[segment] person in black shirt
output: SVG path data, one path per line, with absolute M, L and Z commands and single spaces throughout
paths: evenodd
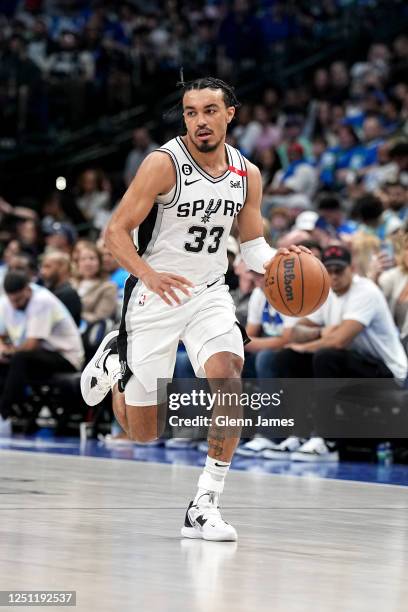
M 45 255 L 42 260 L 40 272 L 43 283 L 63 303 L 71 314 L 76 324 L 79 326 L 81 321 L 82 304 L 79 296 L 77 292 L 71 285 L 69 281 L 70 275 L 70 257 L 65 253 L 56 251 Z

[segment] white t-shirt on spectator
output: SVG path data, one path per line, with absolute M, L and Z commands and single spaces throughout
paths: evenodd
M 293 174 L 285 179 L 283 179 L 284 171 L 280 169 L 275 175 L 273 181 L 273 186 L 277 187 L 282 184 L 296 193 L 300 193 L 305 195 L 310 198 L 313 197 L 318 185 L 318 178 L 316 169 L 308 163 L 302 163 L 297 166 L 294 171 Z
M 81 336 L 71 315 L 62 302 L 48 290 L 35 284 L 31 284 L 32 296 L 25 310 L 16 310 L 11 304 L 6 295 L 0 296 L 0 335 L 7 335 L 14 346 L 20 346 L 27 338 L 39 339 L 41 348 L 59 353 L 77 369 L 81 368 L 84 356 Z
M 260 123 L 256 121 L 251 121 L 250 123 L 244 126 L 239 124 L 234 128 L 232 134 L 237 143 L 237 146 L 242 152 L 245 156 L 251 156 L 254 151 L 255 151 L 256 143 L 262 132 L 262 127 Z
M 255 325 L 261 325 L 264 336 L 272 337 L 277 336 L 281 336 L 284 328 L 293 326 L 298 320 L 294 317 L 290 317 L 283 315 L 277 311 L 269 304 L 263 291 L 260 287 L 256 287 L 251 294 L 248 304 L 247 323 Z
M 407 357 L 400 341 L 398 332 L 382 291 L 371 280 L 355 275 L 350 288 L 348 292 L 341 296 L 337 296 L 334 292 L 330 291 L 328 298 L 321 308 L 306 318 L 321 326 L 337 325 L 346 320 L 353 320 L 362 324 L 364 328 L 352 341 L 347 348 L 354 350 L 363 355 L 371 356 L 383 361 L 397 379 L 405 379 L 407 375 L 408 365 Z

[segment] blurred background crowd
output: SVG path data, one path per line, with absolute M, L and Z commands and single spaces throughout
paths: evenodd
M 1 278 L 11 271 L 20 271 L 33 282 L 47 287 L 64 301 L 79 327 L 88 360 L 95 344 L 90 331 L 103 322 L 103 332 L 118 323 L 126 272 L 119 267 L 103 244 L 102 230 L 145 156 L 181 130 L 176 88 L 181 65 L 186 79 L 207 74 L 216 75 L 235 84 L 241 103 L 227 140 L 261 168 L 264 191 L 262 204 L 265 238 L 274 247 L 306 243 L 318 257 L 330 245 L 345 246 L 351 253 L 353 270 L 382 289 L 403 347 L 407 350 L 408 318 L 408 10 L 404 2 L 372 0 L 326 0 L 322 2 L 223 0 L 148 2 L 102 2 L 54 0 L 4 0 L 0 2 L 0 196 Z M 239 255 L 239 241 L 236 234 L 229 239 L 230 268 L 226 277 L 237 306 L 238 318 L 253 337 L 281 338 L 284 326 L 278 314 L 253 297 L 258 291 L 262 280 L 246 269 Z M 254 362 L 254 352 L 281 350 L 285 342 L 248 345 L 247 376 L 265 376 L 268 370 Z M 181 346 L 175 373 L 180 377 L 191 375 L 187 357 Z

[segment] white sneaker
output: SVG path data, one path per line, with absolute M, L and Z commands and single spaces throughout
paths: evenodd
M 262 450 L 262 458 L 276 460 L 290 460 L 293 452 L 298 450 L 301 447 L 302 443 L 301 439 L 295 436 L 291 436 L 275 446 L 275 448 L 268 449 Z
M 261 456 L 261 453 L 267 449 L 275 449 L 277 446 L 277 444 L 266 438 L 262 437 L 256 437 L 236 449 L 235 454 L 241 456 L 250 457 Z
M 181 530 L 181 535 L 188 538 L 209 540 L 210 541 L 237 541 L 237 533 L 234 527 L 224 521 L 221 516 L 218 504 L 219 496 L 214 492 L 209 492 L 202 495 L 199 499 L 197 504 L 191 501 L 186 512 L 185 521 L 184 525 Z
M 82 396 L 87 405 L 94 406 L 100 403 L 112 388 L 114 381 L 118 379 L 120 375 L 120 366 L 118 360 L 118 368 L 110 373 L 106 367 L 106 361 L 110 354 L 113 353 L 112 348 L 115 348 L 116 340 L 119 332 L 115 330 L 106 335 L 95 354 L 85 368 L 81 376 L 81 390 Z
M 331 443 L 326 443 L 324 439 L 319 437 L 312 437 L 307 441 L 296 451 L 291 454 L 291 461 L 310 462 L 339 462 L 339 456 L 338 451 L 333 449 Z

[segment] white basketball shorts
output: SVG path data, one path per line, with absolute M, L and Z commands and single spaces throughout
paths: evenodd
M 142 406 L 155 405 L 157 401 L 157 379 L 171 379 L 173 375 L 179 341 L 183 342 L 196 375 L 201 378 L 205 376 L 204 367 L 205 361 L 215 353 L 225 351 L 233 353 L 244 359 L 243 338 L 235 316 L 235 306 L 223 277 L 211 285 L 197 286 L 192 289 L 190 298 L 176 290 L 182 304 L 169 306 L 155 293 L 147 289 L 142 282 L 130 276 L 126 287 L 118 345 L 121 362 L 126 362 L 130 377 L 125 386 L 125 400 L 128 405 Z

